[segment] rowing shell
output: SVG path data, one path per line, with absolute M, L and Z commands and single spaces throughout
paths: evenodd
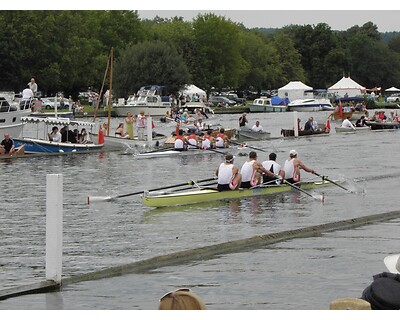
M 285 183 L 280 185 L 274 185 L 262 186 L 250 189 L 243 189 L 228 191 L 218 191 L 215 189 L 199 189 L 188 191 L 165 194 L 157 194 L 146 192 L 142 195 L 142 200 L 143 204 L 149 207 L 164 207 L 184 205 L 198 203 L 221 200 L 257 196 L 260 196 L 285 192 L 290 191 L 295 189 Z M 309 189 L 330 186 L 333 184 L 328 181 L 322 181 L 320 182 L 306 182 L 296 185 L 302 189 Z M 340 181 L 336 181 L 336 183 L 340 183 Z
M 143 153 L 136 154 L 135 157 L 138 159 L 159 158 L 163 157 L 180 156 L 195 156 L 201 154 L 214 154 L 218 153 L 223 154 L 229 150 L 225 148 L 220 149 L 205 150 L 201 149 L 190 149 L 183 151 L 170 150 L 158 151 L 154 151 Z

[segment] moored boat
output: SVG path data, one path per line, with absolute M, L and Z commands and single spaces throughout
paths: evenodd
M 26 101 L 22 101 L 22 100 L 18 103 L 14 100 L 15 98 L 14 92 L 0 92 L 0 137 L 3 137 L 5 133 L 9 133 L 10 137 L 13 138 L 20 136 L 23 128 L 23 124 L 21 120 L 21 117 L 29 115 L 31 112 L 31 99 Z
M 219 191 L 212 188 L 198 189 L 187 191 L 166 193 L 158 193 L 144 192 L 142 196 L 142 203 L 147 206 L 152 207 L 164 207 L 184 205 L 207 202 L 212 201 L 242 198 L 257 196 L 261 196 L 280 193 L 295 190 L 292 186 L 285 184 L 273 185 L 261 186 L 250 189 L 241 189 L 229 191 Z M 313 182 L 305 182 L 295 186 L 305 190 L 310 189 L 331 186 L 332 182 L 325 181 Z
M 289 103 L 288 106 L 288 111 L 308 112 L 325 111 L 334 110 L 334 108 L 329 99 L 321 99 L 311 98 L 309 99 L 301 99 L 295 100 Z
M 284 104 L 284 100 L 278 97 L 274 97 L 274 98 L 279 99 L 274 104 L 274 102 L 273 98 L 261 97 L 256 99 L 255 99 L 252 104 L 249 105 L 250 111 L 251 112 L 253 113 L 258 112 L 286 112 L 288 107 Z
M 171 114 L 171 103 L 168 96 L 162 96 L 163 86 L 152 85 L 148 85 L 140 88 L 136 95 L 130 96 L 127 100 L 126 104 L 120 102 L 112 107 L 118 116 L 126 116 L 127 112 L 129 112 L 133 115 L 138 115 L 142 111 L 144 111 L 145 115 L 156 116 L 163 116 L 168 113 Z

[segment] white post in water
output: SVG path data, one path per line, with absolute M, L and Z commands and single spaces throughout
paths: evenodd
M 297 137 L 299 136 L 298 124 L 298 120 L 297 111 L 293 111 L 293 118 L 294 132 L 294 136 Z
M 147 120 L 146 126 L 147 132 L 147 140 L 148 142 L 152 142 L 152 119 L 150 116 L 146 118 Z
M 63 174 L 48 174 L 46 178 L 46 280 L 51 280 L 59 283 L 61 282 L 62 268 L 62 254 L 63 210 Z

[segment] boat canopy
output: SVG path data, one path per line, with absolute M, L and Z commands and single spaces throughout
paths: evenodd
M 44 118 L 38 117 L 31 117 L 27 116 L 29 117 L 21 117 L 22 122 L 27 123 L 44 123 L 48 125 L 57 125 L 70 126 L 68 125 L 75 126 L 88 126 L 92 127 L 96 125 L 95 124 L 94 122 L 88 122 L 78 121 L 72 120 L 68 118 L 62 118 L 48 117 Z

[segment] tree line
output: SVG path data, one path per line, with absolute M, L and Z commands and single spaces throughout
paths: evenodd
M 0 11 L 0 69 L 2 73 L 0 79 L 0 90 L 21 91 L 32 76 L 36 79 L 40 90 L 45 94 L 50 95 L 60 91 L 76 97 L 79 91 L 86 91 L 89 87 L 99 90 L 102 85 L 111 48 L 114 52 L 113 85 L 114 96 L 125 97 L 137 91 L 141 86 L 151 84 L 167 85 L 173 93 L 185 84 L 193 83 L 207 91 L 225 89 L 261 91 L 267 89 L 277 89 L 290 81 L 299 80 L 315 88 L 327 88 L 335 83 L 345 74 L 368 88 L 400 86 L 400 34 L 396 32 L 381 34 L 373 22 L 368 22 L 361 26 L 356 25 L 345 31 L 333 31 L 328 24 L 322 23 L 315 25 L 290 25 L 277 29 L 257 28 L 249 29 L 224 17 L 210 13 L 200 14 L 191 21 L 184 21 L 182 17 L 166 19 L 157 17 L 151 20 L 140 18 L 137 11 Z

